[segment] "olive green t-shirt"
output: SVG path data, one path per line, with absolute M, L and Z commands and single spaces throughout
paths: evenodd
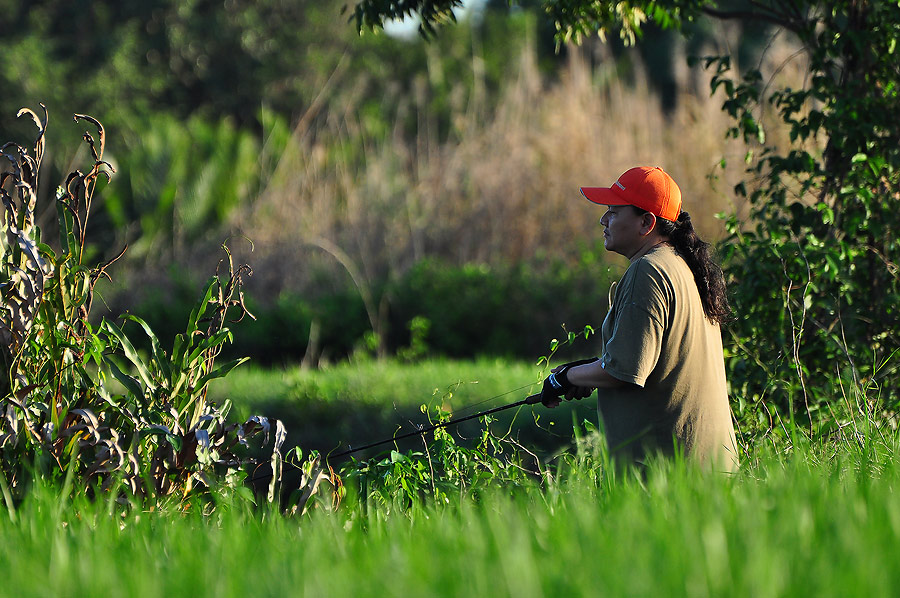
M 609 312 L 602 325 L 602 367 L 615 378 L 631 383 L 620 388 L 600 390 L 598 405 L 610 451 L 619 460 L 640 462 L 651 453 L 659 451 L 668 455 L 679 449 L 690 458 L 723 471 L 734 471 L 738 464 L 734 429 L 728 401 L 720 327 L 706 318 L 692 272 L 685 262 L 668 244 L 655 247 L 631 264 L 616 288 Z

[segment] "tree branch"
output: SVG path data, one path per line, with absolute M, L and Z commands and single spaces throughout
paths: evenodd
M 749 10 L 722 10 L 703 5 L 700 9 L 703 14 L 721 20 L 751 20 L 760 21 L 786 28 L 793 32 L 798 33 L 802 27 L 802 21 L 798 18 L 791 18 L 785 14 L 761 12 Z M 757 2 L 753 2 L 754 5 L 764 10 L 770 10 L 772 9 Z

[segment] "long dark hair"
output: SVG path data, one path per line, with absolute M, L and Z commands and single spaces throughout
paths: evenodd
M 693 274 L 706 316 L 715 323 L 723 324 L 734 318 L 727 297 L 724 275 L 719 265 L 714 261 L 710 249 L 710 244 L 702 240 L 694 230 L 690 215 L 682 210 L 676 222 L 657 217 L 657 227 L 661 234 L 667 237 L 674 249 L 686 262 Z M 639 208 L 635 208 L 639 214 L 646 213 Z

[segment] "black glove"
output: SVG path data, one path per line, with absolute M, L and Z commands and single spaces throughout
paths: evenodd
M 567 378 L 567 371 L 573 367 L 593 363 L 600 359 L 595 357 L 589 359 L 585 359 L 567 363 L 561 366 L 557 372 L 550 374 L 545 380 L 541 392 L 541 401 L 544 406 L 556 406 L 559 402 L 559 398 L 568 393 L 574 386 Z

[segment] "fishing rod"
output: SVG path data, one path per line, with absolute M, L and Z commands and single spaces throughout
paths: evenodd
M 517 407 L 539 403 L 541 400 L 541 393 L 536 393 L 516 402 L 466 416 L 453 419 L 424 428 L 387 439 L 371 443 L 360 447 L 354 448 L 332 455 L 326 456 L 326 460 L 330 458 L 338 458 L 371 448 L 394 442 L 411 437 L 423 435 L 435 430 L 457 424 L 462 422 L 496 413 L 505 410 Z
M 326 455 L 326 461 L 330 458 L 336 458 L 346 456 L 353 453 L 416 436 L 421 436 L 429 432 L 480 417 L 521 406 L 535 404 L 541 402 L 542 393 L 538 392 L 516 402 L 470 415 L 453 419 L 411 432 L 379 441 L 331 455 Z M 591 358 L 566 364 L 565 368 L 595 362 L 598 358 Z M 480 402 L 475 405 L 497 398 L 497 396 Z M 527 385 L 515 390 L 520 390 L 529 385 Z M 550 379 L 554 380 L 552 373 Z
M 493 414 L 505 410 L 526 405 L 533 405 L 541 402 L 541 392 L 531 395 L 519 401 L 466 416 L 453 419 L 424 428 L 387 439 L 367 444 L 363 446 L 347 450 L 340 453 L 325 456 L 326 463 L 331 458 L 337 458 L 346 456 L 354 453 L 400 440 L 416 436 L 421 436 L 437 429 L 443 428 L 473 419 Z M 249 480 L 252 482 L 272 477 L 272 474 L 266 474 L 259 476 L 254 476 Z

